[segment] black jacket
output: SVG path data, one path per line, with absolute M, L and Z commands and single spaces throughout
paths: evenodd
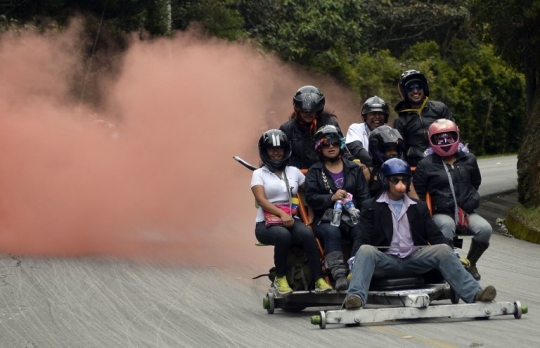
M 427 130 L 434 121 L 442 118 L 454 121 L 453 115 L 447 106 L 441 102 L 428 100 L 426 104 L 419 115 L 417 109 L 412 109 L 408 101 L 403 100 L 396 105 L 395 110 L 398 114 L 398 118 L 394 120 L 394 128 L 398 130 L 404 140 L 405 150 L 405 156 L 408 163 L 412 166 L 416 166 L 420 160 L 424 159 L 424 152 L 429 146 L 427 135 Z
M 360 232 L 358 236 L 358 241 L 360 245 L 367 244 L 375 246 L 390 246 L 393 235 L 393 225 L 392 212 L 386 203 L 376 202 L 377 198 L 372 198 L 365 201 L 362 205 L 360 223 Z M 415 246 L 421 246 L 448 243 L 447 239 L 433 221 L 426 203 L 410 198 L 418 203 L 410 205 L 406 213 L 409 222 L 411 235 Z M 388 251 L 386 249 L 381 251 Z
M 445 214 L 454 218 L 455 205 L 447 174 L 443 166 L 444 164 L 441 157 L 435 154 L 431 154 L 420 161 L 413 176 L 414 187 L 420 199 L 425 200 L 426 192 L 430 192 L 432 204 L 432 210 L 434 214 Z M 468 214 L 472 213 L 480 205 L 480 198 L 478 191 L 481 181 L 481 176 L 476 157 L 473 154 L 464 152 L 457 152 L 457 158 L 452 167 L 448 166 L 451 175 L 458 206 L 462 208 Z
M 353 158 L 358 159 L 365 165 L 369 167 L 370 166 L 372 166 L 372 159 L 370 153 L 366 150 L 364 146 L 360 140 L 356 140 L 346 145 L 350 153 Z
M 314 148 L 314 142 L 313 137 L 316 129 L 310 131 L 310 125 L 303 125 L 298 122 L 298 117 L 296 117 L 279 126 L 280 128 L 286 135 L 291 144 L 292 149 L 292 153 L 289 165 L 294 166 L 300 169 L 308 169 L 316 162 L 320 160 Z M 339 127 L 336 117 L 332 114 L 323 111 L 317 118 L 317 129 L 327 125 L 333 125 Z
M 314 225 L 316 225 L 324 213 L 326 209 L 333 208 L 334 204 L 331 199 L 332 194 L 336 192 L 337 189 L 330 175 L 323 162 L 320 161 L 311 166 L 306 176 L 305 189 L 305 194 L 308 205 L 313 209 L 315 214 Z M 343 189 L 352 194 L 355 207 L 359 209 L 363 201 L 369 198 L 369 194 L 366 182 L 360 166 L 353 162 L 343 158 L 344 174 L 344 185 Z M 322 176 L 323 169 L 325 171 L 329 186 L 333 193 L 331 194 L 325 186 Z

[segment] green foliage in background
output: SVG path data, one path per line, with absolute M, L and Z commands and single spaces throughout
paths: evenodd
M 377 94 L 394 107 L 400 100 L 397 88 L 398 77 L 403 71 L 415 68 L 425 73 L 430 84 L 431 98 L 446 103 L 454 113 L 462 134 L 463 141 L 469 143 L 471 150 L 478 155 L 516 152 L 520 146 L 522 129 L 526 121 L 525 96 L 527 79 L 523 73 L 528 58 L 538 66 L 540 61 L 535 54 L 524 55 L 523 51 L 538 42 L 515 37 L 526 34 L 533 38 L 538 35 L 530 29 L 537 25 L 540 0 L 529 1 L 521 0 L 392 0 L 174 0 L 41 0 L 4 8 L 4 13 L 0 13 L 0 31 L 18 23 L 31 24 L 44 31 L 52 21 L 63 27 L 76 12 L 86 18 L 86 57 L 92 53 L 94 39 L 101 23 L 101 34 L 94 54 L 102 70 L 115 68 L 106 58 L 111 52 L 125 49 L 128 44 L 126 33 L 138 33 L 142 40 L 171 35 L 174 30 L 185 30 L 194 24 L 210 35 L 230 40 L 250 41 L 262 50 L 299 65 L 315 74 L 331 75 L 355 92 L 360 102 Z M 504 42 L 510 42 L 508 48 L 500 44 Z M 99 101 L 99 96 L 93 96 L 92 101 Z

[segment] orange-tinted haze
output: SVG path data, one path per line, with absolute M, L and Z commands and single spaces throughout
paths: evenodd
M 287 120 L 292 108 L 292 97 L 297 88 L 306 84 L 318 85 L 327 97 L 327 109 L 336 111 L 344 132 L 359 113 L 351 93 L 328 79 L 312 76 L 273 57 L 263 55 L 250 46 L 180 32 L 175 38 L 146 42 L 135 41 L 122 59 L 121 74 L 115 78 L 102 76 L 102 93 L 107 96 L 105 107 L 95 110 L 84 107 L 70 93 L 70 78 L 84 75 L 85 67 L 79 60 L 80 54 L 76 48 L 77 30 L 73 28 L 59 35 L 3 34 L 0 42 L 0 252 L 17 254 L 74 256 L 89 255 L 108 255 L 118 257 L 171 259 L 177 262 L 192 264 L 211 264 L 245 262 L 250 257 L 265 265 L 271 264 L 271 248 L 257 248 L 253 230 L 256 211 L 250 188 L 251 172 L 232 160 L 232 155 L 238 155 L 254 164 L 258 163 L 257 140 L 263 130 L 277 127 Z M 94 121 L 99 118 L 115 123 L 114 128 Z

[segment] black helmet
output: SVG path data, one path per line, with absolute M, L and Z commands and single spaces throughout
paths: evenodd
M 371 155 L 372 159 L 374 165 L 380 165 L 388 159 L 386 155 L 385 156 L 385 151 L 388 146 L 396 146 L 398 154 L 398 158 L 403 158 L 403 149 L 404 143 L 403 139 L 398 130 L 386 125 L 382 125 L 371 132 L 369 136 L 369 144 L 368 148 Z
M 313 86 L 307 85 L 309 86 L 304 86 L 297 90 L 293 98 L 293 104 L 295 112 L 311 112 L 316 111 L 318 115 L 323 111 L 325 103 L 325 98 L 322 92 L 317 88 Z
M 398 85 L 400 94 L 403 100 L 407 100 L 407 94 L 406 87 L 410 82 L 415 81 L 420 81 L 423 85 L 424 96 L 429 97 L 429 86 L 426 78 L 424 74 L 417 70 L 408 70 L 401 74 L 400 80 Z
M 375 96 L 366 100 L 362 107 L 361 113 L 365 121 L 365 115 L 371 112 L 383 112 L 385 115 L 385 123 L 388 123 L 389 115 L 389 107 L 387 103 L 381 98 L 377 96 Z
M 282 170 L 286 167 L 289 162 L 292 152 L 291 146 L 284 132 L 280 130 L 276 129 L 272 129 L 263 133 L 259 140 L 258 146 L 259 148 L 259 153 L 261 161 L 267 166 L 269 170 L 273 172 Z M 280 160 L 271 160 L 266 150 L 270 147 L 284 147 L 284 157 Z
M 412 176 L 411 169 L 408 163 L 401 159 L 396 158 L 392 158 L 384 162 L 380 168 L 379 177 L 382 185 L 385 189 L 388 188 L 388 177 L 395 175 L 403 175 L 409 178 L 413 177 Z M 409 184 L 406 188 L 408 189 Z

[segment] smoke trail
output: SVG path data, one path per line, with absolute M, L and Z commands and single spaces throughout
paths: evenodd
M 106 95 L 105 106 L 95 110 L 79 105 L 71 95 L 71 79 L 84 71 L 77 48 L 78 32 L 76 26 L 61 34 L 39 35 L 28 33 L 17 35 L 4 34 L 0 40 L 0 149 L 0 251 L 9 253 L 37 255 L 104 255 L 168 259 L 193 264 L 245 262 L 246 256 L 261 259 L 267 264 L 271 257 L 271 248 L 254 248 L 254 203 L 249 186 L 251 173 L 230 158 L 238 154 L 254 164 L 258 163 L 256 144 L 262 131 L 277 127 L 287 119 L 292 109 L 292 95 L 301 85 L 312 84 L 320 86 L 345 131 L 358 113 L 352 94 L 327 79 L 315 78 L 258 51 L 250 46 L 201 37 L 190 32 L 178 34 L 175 38 L 147 42 L 135 41 L 122 58 L 120 75 L 102 77 L 101 94 Z

